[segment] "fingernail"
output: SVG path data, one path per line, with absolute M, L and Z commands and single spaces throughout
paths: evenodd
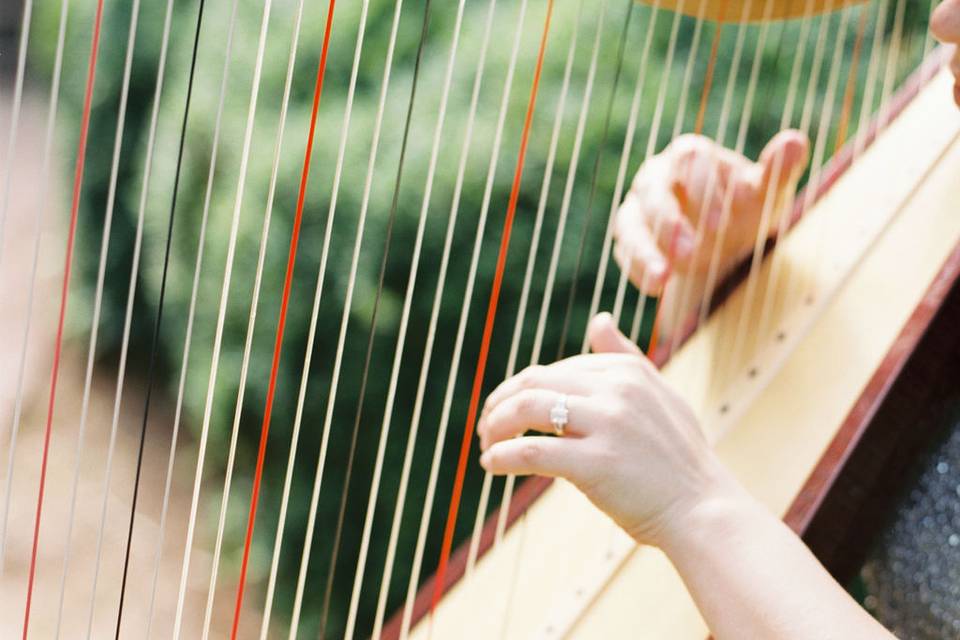
M 649 272 L 652 277 L 660 277 L 666 272 L 666 263 L 660 256 L 653 256 L 648 262 L 648 268 Z

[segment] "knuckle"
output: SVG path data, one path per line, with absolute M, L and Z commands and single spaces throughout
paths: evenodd
M 519 449 L 519 456 L 523 463 L 530 466 L 536 465 L 542 458 L 543 454 L 543 449 L 539 444 L 532 442 L 527 442 Z
M 537 395 L 532 389 L 526 389 L 517 394 L 514 403 L 514 413 L 519 417 L 531 414 L 537 403 Z

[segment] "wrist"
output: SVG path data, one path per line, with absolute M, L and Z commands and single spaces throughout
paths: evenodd
M 745 529 L 758 518 L 773 518 L 771 514 L 731 477 L 725 472 L 721 472 L 707 490 L 686 503 L 677 503 L 657 538 L 657 544 L 669 557 L 690 552 L 693 548 L 707 545 L 720 549 L 724 548 L 722 541 L 742 537 Z

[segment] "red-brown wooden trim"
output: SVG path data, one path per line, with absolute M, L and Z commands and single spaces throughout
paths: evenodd
M 863 143 L 865 149 L 871 145 L 885 128 L 898 117 L 929 81 L 933 79 L 948 58 L 946 47 L 940 47 L 906 80 L 902 88 L 895 94 L 884 117 L 874 119 L 870 124 Z M 531 477 L 521 482 L 516 490 L 512 499 L 507 521 L 508 528 L 540 497 L 551 484 L 551 478 Z M 814 197 L 814 203 L 824 196 L 850 167 L 855 159 L 854 140 L 851 140 L 828 164 L 823 172 Z M 451 556 L 447 569 L 443 591 L 444 595 L 465 575 L 469 546 L 469 539 L 458 546 Z M 411 622 L 411 628 L 429 614 L 436 577 L 434 573 L 420 587 L 415 598 Z M 482 557 L 493 545 L 499 511 L 495 510 L 484 522 L 478 552 L 478 558 Z M 382 637 L 388 639 L 399 638 L 402 625 L 403 609 L 399 608 L 384 626 Z M 795 225 L 802 215 L 803 191 L 797 198 L 798 205 L 794 210 L 791 226 Z M 662 347 L 652 358 L 660 366 L 669 359 L 669 353 Z M 684 342 L 697 329 L 696 318 L 685 325 Z M 729 279 L 734 285 L 744 278 L 744 274 L 742 268 Z M 958 261 L 957 267 L 960 271 L 960 252 L 951 256 Z M 806 515 L 808 521 L 816 511 L 812 511 Z M 926 304 L 921 304 L 918 313 Z M 883 398 L 878 396 L 877 403 Z
M 960 244 L 948 258 L 938 275 L 909 319 L 849 413 L 819 462 L 798 494 L 784 518 L 785 522 L 796 532 L 803 534 L 832 488 L 852 453 L 869 427 L 882 403 L 920 342 L 947 296 L 960 280 Z

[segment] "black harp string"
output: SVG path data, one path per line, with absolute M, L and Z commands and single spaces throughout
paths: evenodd
M 129 521 L 124 553 L 124 558 L 116 625 L 114 637 L 119 639 L 130 560 L 130 555 L 142 469 L 151 398 L 155 382 L 155 368 L 159 347 L 159 340 L 168 276 L 177 201 L 188 121 L 194 85 L 196 66 L 205 5 L 205 0 L 199 0 L 183 116 L 182 120 L 174 180 L 168 219 L 160 288 L 150 350 L 150 354 L 146 380 L 146 390 L 134 480 L 134 489 L 131 503 Z
M 627 40 L 633 12 L 635 0 L 627 0 L 627 10 L 619 43 L 615 70 L 600 141 L 594 160 L 591 177 L 589 194 L 578 245 L 577 257 L 570 287 L 568 293 L 561 333 L 556 354 L 556 360 L 563 359 L 576 295 L 592 219 L 600 167 L 607 142 L 617 93 L 621 78 Z
M 319 638 L 325 638 L 339 549 L 341 542 L 350 485 L 355 458 L 357 444 L 375 339 L 378 314 L 384 286 L 394 225 L 399 204 L 399 196 L 417 90 L 418 79 L 429 26 L 432 0 L 425 0 L 420 37 L 412 74 L 410 95 L 407 107 L 396 175 L 383 246 L 383 250 L 379 270 L 378 283 L 371 314 L 364 361 L 345 475 L 324 595 L 320 621 Z

